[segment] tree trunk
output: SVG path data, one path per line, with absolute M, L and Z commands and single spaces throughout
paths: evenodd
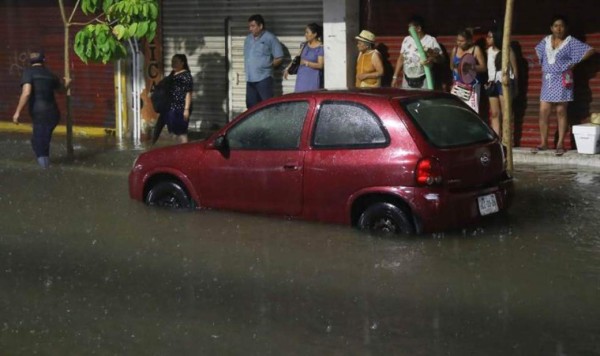
M 513 154 L 512 150 L 513 146 L 513 115 L 512 94 L 510 86 L 509 68 L 510 62 L 511 35 L 514 0 L 507 0 L 506 4 L 504 26 L 502 48 L 502 79 L 503 101 L 501 104 L 503 107 L 503 116 L 502 131 L 503 143 L 507 149 L 507 169 L 509 173 L 513 173 Z
M 70 30 L 70 23 L 66 16 L 64 5 L 64 0 L 58 0 L 59 5 L 64 26 L 64 76 L 66 81 L 70 83 L 70 69 L 69 64 L 70 60 L 70 48 L 69 44 Z M 68 157 L 72 157 L 74 155 L 73 140 L 73 127 L 71 107 L 71 92 L 70 88 L 67 88 L 66 95 L 66 135 L 67 153 Z

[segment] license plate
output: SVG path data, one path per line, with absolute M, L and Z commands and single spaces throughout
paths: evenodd
M 478 204 L 480 213 L 482 216 L 491 214 L 499 211 L 499 209 L 496 198 L 495 194 L 490 194 L 478 197 Z

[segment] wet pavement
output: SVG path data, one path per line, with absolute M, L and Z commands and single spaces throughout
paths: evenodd
M 515 154 L 516 203 L 506 215 L 493 217 L 469 229 L 397 239 L 373 237 L 347 227 L 216 211 L 175 212 L 153 209 L 128 199 L 126 178 L 134 158 L 142 150 L 107 139 L 76 139 L 76 158 L 67 160 L 61 135 L 55 138 L 52 169 L 43 172 L 35 166 L 26 135 L 0 136 L 0 355 L 89 355 L 93 354 L 194 355 L 380 355 L 600 355 L 600 173 L 598 167 L 573 163 L 564 165 L 523 163 Z

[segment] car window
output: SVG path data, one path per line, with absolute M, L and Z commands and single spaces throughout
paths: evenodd
M 437 147 L 444 148 L 460 146 L 484 142 L 488 142 L 494 139 L 494 133 L 481 119 L 478 115 L 461 104 L 458 99 L 443 97 L 429 98 L 404 103 L 406 110 L 412 118 L 415 123 L 430 143 Z
M 320 107 L 313 136 L 313 146 L 318 147 L 380 147 L 386 145 L 388 141 L 388 137 L 378 117 L 371 111 L 361 104 L 349 102 L 323 102 Z
M 281 103 L 266 107 L 252 114 L 241 121 L 228 131 L 227 136 L 229 147 L 231 149 L 272 150 L 277 150 L 296 149 L 299 147 L 301 134 L 305 118 L 309 107 L 309 103 L 304 101 Z

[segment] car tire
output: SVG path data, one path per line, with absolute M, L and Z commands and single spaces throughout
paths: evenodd
M 172 181 L 164 181 L 156 184 L 149 190 L 144 202 L 150 206 L 172 209 L 194 209 L 194 202 L 180 183 Z
M 368 231 L 379 234 L 388 234 L 411 235 L 415 233 L 415 229 L 407 212 L 401 208 L 389 202 L 380 202 L 371 205 L 366 208 L 360 216 L 357 223 L 357 227 L 362 230 Z

